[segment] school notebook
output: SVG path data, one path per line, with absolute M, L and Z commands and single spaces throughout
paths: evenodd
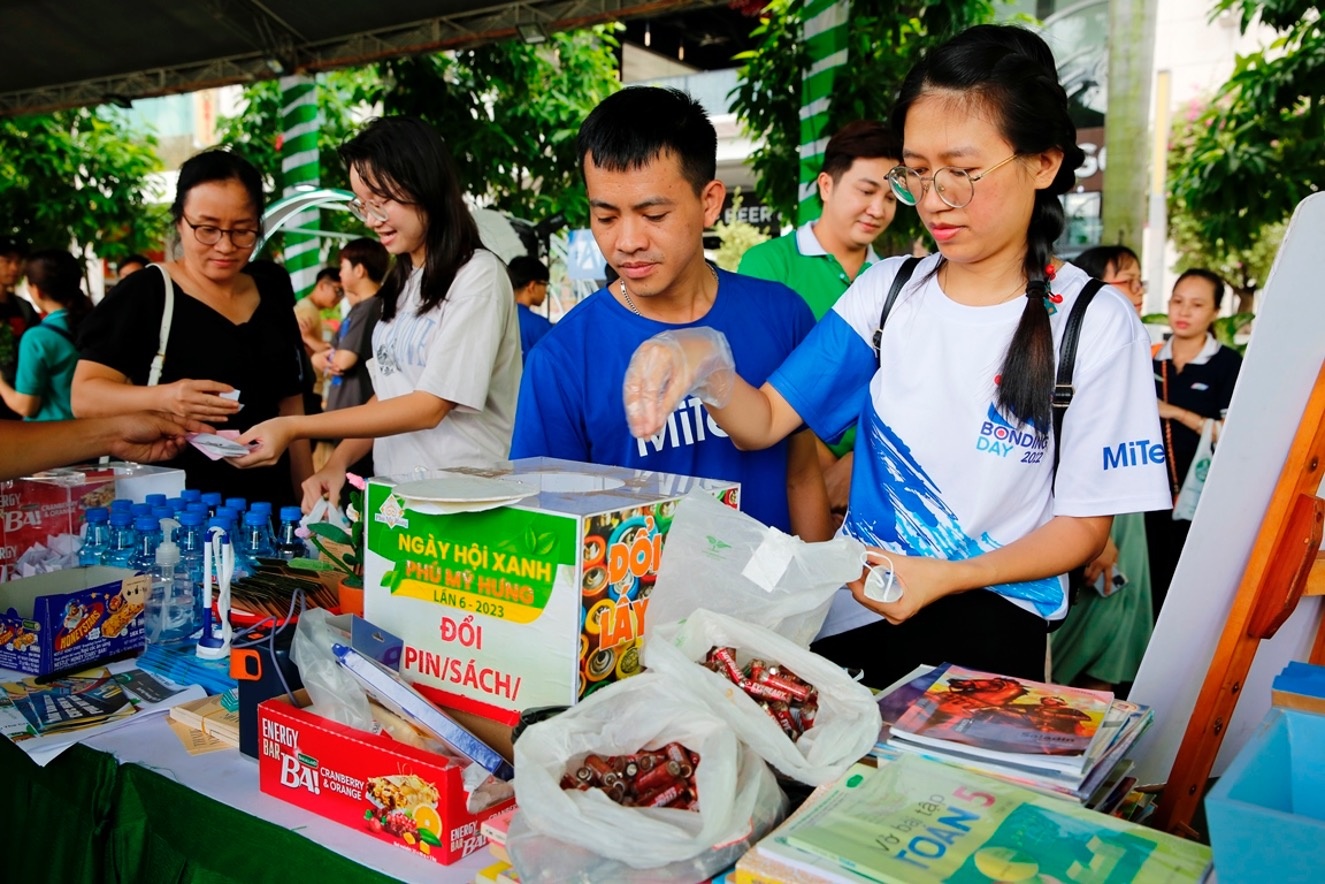
M 857 764 L 812 811 L 785 827 L 777 837 L 782 852 L 803 852 L 829 860 L 846 873 L 840 880 L 866 879 L 891 884 L 923 884 L 927 882 L 1052 881 L 1089 881 L 1093 884 L 1165 884 L 1203 881 L 1211 862 L 1211 848 L 1012 785 L 906 755 L 877 769 Z

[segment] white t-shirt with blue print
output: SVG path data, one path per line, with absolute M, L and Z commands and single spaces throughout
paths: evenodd
M 1065 416 L 1056 496 L 1052 487 L 1052 428 L 1023 426 L 996 408 L 997 376 L 1026 302 L 1021 297 L 987 308 L 954 303 L 940 290 L 935 272 L 938 255 L 923 259 L 895 303 L 882 337 L 881 364 L 872 344 L 884 300 L 903 258 L 889 259 L 864 272 L 804 342 L 771 378 L 770 382 L 819 436 L 833 440 L 854 422 L 858 427 L 849 509 L 842 530 L 868 544 L 909 555 L 961 560 L 1013 543 L 1058 515 L 1087 517 L 1171 507 L 1153 382 L 1149 338 L 1129 302 L 1113 288 L 1102 289 L 1085 312 L 1074 373 L 1075 397 Z M 1066 615 L 1066 578 L 1054 578 L 990 587 L 1018 605 L 1051 620 Z M 1064 265 L 1051 286 L 1059 297 L 1051 321 L 1056 351 L 1068 315 L 1088 276 L 1076 267 Z M 836 634 L 880 619 L 842 590 L 820 636 Z

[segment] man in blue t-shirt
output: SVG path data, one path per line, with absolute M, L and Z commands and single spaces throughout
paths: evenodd
M 534 312 L 532 308 L 541 306 L 546 300 L 550 279 L 549 269 L 541 260 L 529 255 L 513 257 L 506 266 L 517 306 L 522 354 L 526 360 L 534 345 L 550 331 L 552 326 L 548 319 Z
M 682 91 L 655 87 L 632 87 L 608 97 L 589 115 L 579 132 L 578 149 L 590 205 L 590 225 L 597 244 L 620 279 L 575 306 L 527 356 L 512 441 L 511 457 L 545 456 L 741 482 L 741 509 L 763 522 L 813 541 L 831 537 L 827 499 L 811 434 L 803 432 L 766 451 L 740 452 L 711 419 L 697 398 L 683 400 L 658 436 L 638 441 L 628 431 L 621 385 L 630 359 L 639 345 L 659 333 L 698 326 L 720 329 L 729 339 L 737 372 L 754 386 L 761 385 L 814 326 L 813 315 L 802 299 L 785 286 L 718 270 L 704 260 L 702 234 L 722 209 L 726 189 L 716 178 L 716 134 L 702 107 Z

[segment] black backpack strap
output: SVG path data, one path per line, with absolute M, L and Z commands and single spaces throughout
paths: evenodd
M 1096 279 L 1090 279 L 1080 292 L 1068 317 L 1060 344 L 1056 378 L 1051 400 L 1052 410 L 1052 429 L 1054 441 L 1054 450 L 1051 475 L 1055 484 L 1060 457 L 1060 440 L 1065 413 L 1074 396 L 1073 376 L 1081 327 L 1084 320 L 1085 311 L 1096 294 L 1104 284 Z
M 71 344 L 76 343 L 73 334 L 67 330 L 53 324 L 40 323 L 40 326 L 33 327 L 41 327 L 58 334 L 68 340 Z
M 1054 448 L 1051 477 L 1055 486 L 1060 457 L 1060 441 L 1065 413 L 1074 396 L 1073 376 L 1080 333 L 1086 309 L 1103 284 L 1100 280 L 1090 279 L 1078 296 L 1068 317 L 1059 348 L 1057 372 L 1052 398 L 1052 429 L 1054 440 Z M 1067 596 L 1068 610 L 1074 604 L 1084 582 L 1084 566 L 1069 571 Z M 1066 622 L 1066 617 L 1046 623 L 1046 632 L 1054 632 Z
M 881 360 L 881 344 L 883 328 L 891 310 L 901 290 L 910 279 L 921 259 L 916 257 L 911 257 L 906 259 L 898 269 L 882 308 L 878 326 L 873 337 L 873 344 L 877 358 Z

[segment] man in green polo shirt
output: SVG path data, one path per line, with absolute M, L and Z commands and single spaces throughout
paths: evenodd
M 901 152 L 899 139 L 882 122 L 863 120 L 847 124 L 829 139 L 816 185 L 824 208 L 819 218 L 785 235 L 749 249 L 740 260 L 739 273 L 783 283 L 801 295 L 818 320 L 825 316 L 858 275 L 879 259 L 871 246 L 893 220 L 897 203 L 887 180 L 887 173 L 900 162 Z M 832 447 L 819 442 L 820 457 L 831 505 L 837 514 L 845 511 L 849 486 L 855 433 L 853 427 Z

